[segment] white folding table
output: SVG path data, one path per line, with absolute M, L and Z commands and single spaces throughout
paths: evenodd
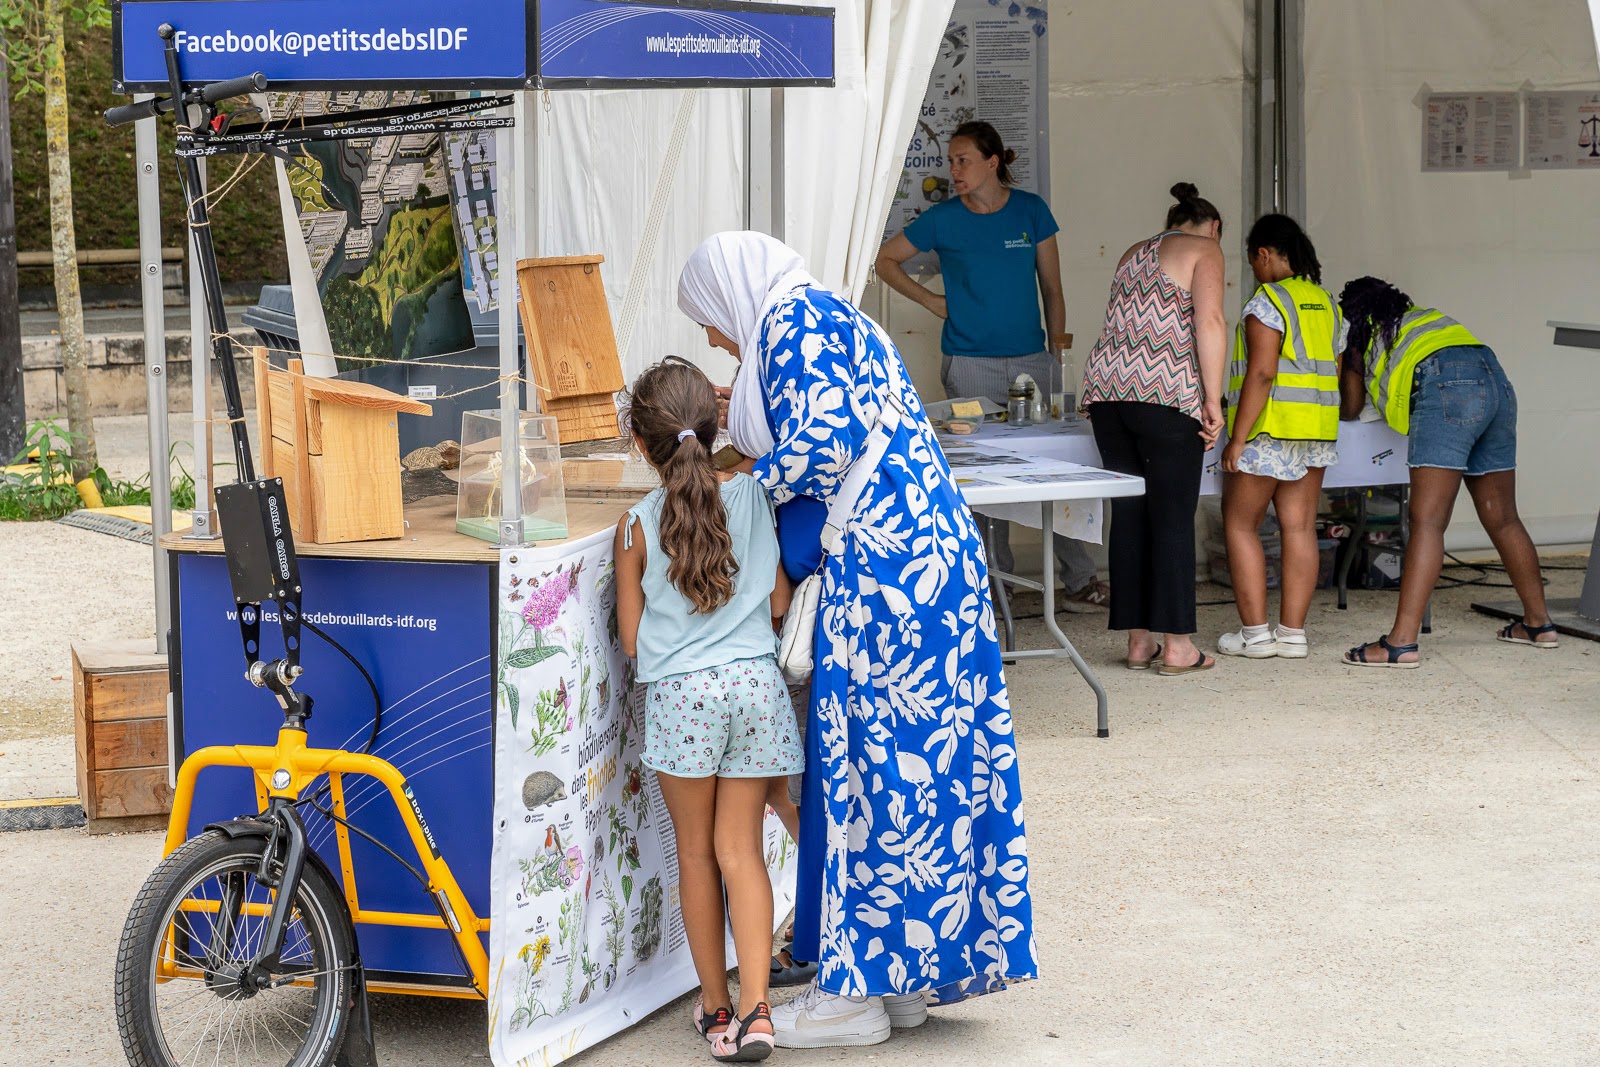
M 959 457 L 953 469 L 958 486 L 969 507 L 986 515 L 1005 506 L 1036 506 L 1046 546 L 1052 544 L 1056 507 L 1059 503 L 1144 495 L 1144 479 L 1080 464 L 1051 460 L 1037 460 L 987 448 L 963 448 L 959 437 L 940 438 L 948 453 Z M 1053 551 L 1044 551 L 1042 579 L 1038 582 L 1009 573 L 990 570 L 996 580 L 1042 593 L 1044 625 L 1059 647 L 1028 650 L 1005 650 L 1005 660 L 1066 655 L 1094 692 L 1097 700 L 1097 737 L 1109 737 L 1108 700 L 1102 685 L 1055 620 L 1055 563 Z M 993 463 L 973 462 L 993 455 Z M 993 555 L 986 543 L 986 553 L 992 561 Z

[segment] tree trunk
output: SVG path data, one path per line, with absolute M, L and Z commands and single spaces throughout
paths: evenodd
M 44 77 L 44 103 L 47 144 L 54 273 L 69 430 L 83 439 L 73 442 L 72 454 L 73 478 L 82 480 L 99 465 L 94 433 L 76 248 L 69 143 L 69 119 L 65 80 L 65 42 L 62 0 L 45 0 L 45 31 L 55 46 L 48 51 Z
M 8 462 L 22 450 L 25 441 L 26 417 L 20 331 L 20 319 L 16 253 L 16 233 L 14 213 L 9 101 L 10 91 L 6 59 L 0 54 L 0 462 Z

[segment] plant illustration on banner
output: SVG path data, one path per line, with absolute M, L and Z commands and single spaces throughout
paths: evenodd
M 561 944 L 566 954 L 566 971 L 564 991 L 559 1011 L 566 1012 L 573 1004 L 575 978 L 580 969 L 578 942 L 582 932 L 586 893 L 570 896 L 562 902 L 558 922 Z
M 544 966 L 552 947 L 551 939 L 548 934 L 542 934 L 532 942 L 523 946 L 517 957 L 522 964 L 522 972 L 514 992 L 515 1008 L 509 1024 L 511 1031 L 518 1031 L 541 1018 L 551 1017 L 551 1012 L 543 1006 L 539 998 L 544 982 Z
M 663 906 L 663 890 L 660 876 L 652 875 L 642 888 L 638 919 L 632 931 L 632 946 L 635 958 L 640 963 L 650 960 L 660 947 Z
M 509 607 L 502 608 L 500 622 L 500 663 L 499 694 L 508 711 L 511 727 L 517 730 L 521 711 L 519 688 L 511 682 L 511 671 L 528 669 L 556 656 L 568 656 L 563 627 L 559 625 L 562 608 L 574 593 L 581 562 L 568 569 L 559 567 L 536 578 L 525 580 L 515 575 L 510 580 Z M 541 756 L 553 749 L 569 725 L 570 698 L 564 678 L 555 690 L 542 690 L 533 703 L 532 750 Z

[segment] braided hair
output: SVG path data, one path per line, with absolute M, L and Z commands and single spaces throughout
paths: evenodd
M 1394 345 L 1403 318 L 1413 305 L 1411 297 L 1383 279 L 1367 276 L 1348 282 L 1340 293 L 1340 307 L 1350 326 L 1347 351 L 1364 354 L 1375 340 L 1385 352 Z
M 1261 248 L 1275 249 L 1286 258 L 1294 277 L 1304 277 L 1319 285 L 1321 284 L 1321 265 L 1312 242 L 1297 222 L 1289 216 L 1275 213 L 1261 216 L 1252 227 L 1247 239 L 1247 250 L 1252 259 Z

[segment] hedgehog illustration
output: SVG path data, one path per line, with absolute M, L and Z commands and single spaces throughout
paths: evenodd
M 550 772 L 540 770 L 529 774 L 523 783 L 522 798 L 524 804 L 530 811 L 539 806 L 548 806 L 567 798 L 567 794 L 559 778 Z

